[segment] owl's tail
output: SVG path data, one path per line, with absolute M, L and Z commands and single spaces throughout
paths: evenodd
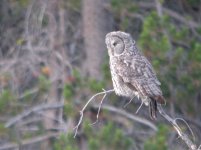
M 150 117 L 152 120 L 156 120 L 157 116 L 157 103 L 164 104 L 165 104 L 165 100 L 163 96 L 158 96 L 154 97 L 150 97 L 151 100 L 149 104 L 149 109 Z
M 151 98 L 151 100 L 149 104 L 149 109 L 150 117 L 152 120 L 156 120 L 157 116 L 157 103 L 155 99 Z

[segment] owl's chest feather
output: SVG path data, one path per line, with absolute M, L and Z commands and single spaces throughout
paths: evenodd
M 129 97 L 134 97 L 132 96 L 136 95 L 136 91 L 134 91 L 127 87 L 122 78 L 118 75 L 117 70 L 118 66 L 117 66 L 119 62 L 118 61 L 117 59 L 111 59 L 110 62 L 110 67 L 112 79 L 114 89 L 116 94 L 119 95 Z

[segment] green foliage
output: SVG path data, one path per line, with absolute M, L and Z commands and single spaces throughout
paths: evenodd
M 7 136 L 8 134 L 8 128 L 5 128 L 5 124 L 0 123 L 0 136 Z
M 114 14 L 117 18 L 121 15 L 120 14 L 122 15 L 122 11 L 126 12 L 127 10 L 129 13 L 133 13 L 137 11 L 138 9 L 138 7 L 131 1 L 133 0 L 111 0 L 110 2 L 112 10 Z M 125 17 L 124 18 L 125 20 Z
M 154 11 L 150 13 L 150 15 L 145 18 L 144 22 L 143 29 L 140 35 L 139 44 L 142 48 L 144 50 L 145 54 L 149 52 L 149 51 L 153 52 L 151 53 L 156 55 L 154 56 L 160 56 L 160 58 L 164 58 L 165 57 L 165 53 L 170 49 L 170 45 L 168 39 L 168 38 L 164 33 L 163 35 L 163 30 L 162 25 L 163 23 L 157 15 L 155 11 Z
M 63 89 L 63 94 L 65 99 L 71 99 L 73 97 L 74 93 L 74 87 L 70 84 L 66 84 Z
M 113 123 L 108 123 L 99 131 L 98 132 L 96 131 L 92 133 L 91 134 L 92 130 L 88 128 L 87 127 L 87 131 L 89 140 L 88 146 L 90 150 L 101 149 L 119 150 L 125 149 L 123 150 L 128 150 L 131 148 L 132 144 L 132 139 L 128 137 L 125 136 L 122 130 L 117 128 Z M 86 132 L 86 128 L 85 128 L 84 132 Z
M 80 73 L 75 69 L 73 69 L 73 74 L 72 72 L 74 79 L 75 77 L 76 83 L 80 85 L 81 83 L 82 78 L 81 77 Z
M 33 94 L 31 91 L 32 90 L 26 90 L 23 95 L 24 95 L 23 98 L 25 100 L 30 100 L 32 98 Z
M 29 4 L 29 0 L 18 0 L 19 4 L 24 7 L 25 7 Z
M 69 76 L 68 83 L 65 84 L 63 90 L 63 95 L 65 99 L 65 104 L 63 109 L 64 113 L 64 116 L 73 116 L 75 114 L 74 111 L 74 107 L 73 98 L 76 94 L 77 90 L 82 87 L 83 83 L 83 79 L 81 77 L 79 72 L 75 69 L 73 69 L 72 76 Z
M 117 128 L 113 123 L 109 123 L 105 126 L 104 126 L 100 132 L 100 137 L 98 138 L 102 139 L 103 143 L 109 147 L 110 147 L 110 149 L 118 150 L 125 149 L 125 150 L 130 148 L 132 144 L 132 140 L 128 137 L 127 137 L 124 135 L 122 130 Z
M 154 10 L 145 18 L 142 31 L 140 35 L 139 43 L 143 51 L 144 49 L 144 54 L 152 59 L 152 63 L 162 84 L 161 87 L 164 95 L 166 99 L 172 97 L 178 102 L 181 100 L 183 101 L 194 98 L 195 94 L 201 86 L 201 64 L 200 66 L 201 58 L 200 54 L 201 50 L 201 45 L 198 41 L 192 38 L 189 41 L 190 31 L 186 26 L 181 26 L 179 27 L 174 24 L 168 23 L 171 21 L 169 17 L 164 15 L 164 18 L 159 18 Z M 189 51 L 185 48 L 178 45 L 173 45 L 172 41 L 179 43 L 183 43 L 189 45 L 191 50 Z M 174 86 L 175 90 L 175 94 L 171 95 L 170 87 Z M 163 33 L 166 31 L 167 35 Z
M 121 10 L 122 6 L 122 2 L 126 2 L 123 0 L 111 0 L 111 5 L 113 9 L 113 10 L 117 11 Z
M 178 42 L 189 42 L 189 37 L 190 33 L 189 28 L 188 28 L 184 26 L 183 26 L 179 28 L 174 24 L 170 24 L 166 23 L 165 28 L 166 26 L 166 30 L 170 33 L 170 37 L 173 41 Z
M 85 119 L 83 123 L 83 130 L 85 134 L 88 138 L 92 137 L 94 134 L 92 128 L 93 130 L 92 126 L 90 126 L 91 123 L 89 119 Z
M 50 86 L 50 82 L 47 77 L 46 77 L 42 75 L 40 76 L 39 76 L 38 80 L 39 78 L 38 84 L 39 82 L 39 90 L 40 92 L 44 92 L 48 91 Z
M 179 80 L 181 85 L 183 86 L 181 87 L 185 87 L 185 92 L 186 90 L 189 94 L 190 93 L 194 92 L 194 87 L 192 81 L 192 79 L 187 75 L 183 74 L 180 78 L 180 80 Z
M 173 57 L 173 62 L 177 63 L 178 61 L 182 59 L 182 57 L 185 52 L 183 48 L 179 47 L 177 49 L 176 47 L 175 54 Z
M 16 44 L 19 46 L 23 45 L 25 41 L 23 38 L 19 38 L 18 40 L 17 38 Z
M 133 16 L 133 13 L 135 13 L 139 10 L 140 10 L 138 6 L 139 5 L 137 5 L 131 0 L 112 0 L 110 1 L 111 5 L 111 11 L 112 11 L 115 22 L 117 22 L 117 23 L 119 30 L 128 31 L 129 31 L 133 30 L 133 23 L 136 23 L 136 18 L 131 16 Z
M 129 21 L 131 20 L 127 17 L 125 17 L 121 23 L 120 29 L 121 27 L 122 30 L 126 30 L 128 27 L 130 23 Z
M 3 90 L 0 94 L 0 112 L 2 112 L 7 109 L 8 109 L 8 107 L 10 103 L 10 102 L 14 100 L 14 97 L 10 90 Z
M 191 6 L 195 6 L 193 7 L 200 6 L 200 1 L 196 0 L 187 0 L 187 3 Z
M 65 84 L 63 89 L 63 93 L 65 100 L 65 104 L 63 110 L 64 115 L 68 116 L 68 117 L 73 115 L 74 113 L 74 108 L 72 99 L 75 93 L 75 89 L 74 89 L 75 87 L 71 84 Z
M 159 78 L 161 83 L 161 88 L 163 92 L 163 94 L 166 99 L 170 97 L 171 93 L 170 95 L 170 91 L 168 86 L 168 82 L 169 81 L 165 80 Z
M 69 103 L 65 103 L 65 104 L 63 108 L 63 114 L 67 117 L 68 116 L 69 117 L 73 116 L 75 111 L 74 112 L 74 108 L 73 105 Z
M 91 138 L 90 137 L 88 146 L 89 150 L 98 150 L 99 149 L 99 145 L 100 145 L 98 140 L 93 138 Z
M 76 144 L 76 139 L 72 137 L 74 136 L 71 134 L 66 135 L 68 134 L 62 134 L 59 138 L 59 139 L 54 142 L 53 150 L 78 150 L 77 143 Z
M 129 13 L 133 13 L 137 11 L 138 9 L 138 8 L 135 4 L 131 3 L 130 3 L 127 5 L 127 9 Z
M 192 48 L 192 50 L 190 54 L 190 60 L 201 62 L 201 53 L 200 55 L 201 51 L 201 44 L 199 43 L 195 43 Z
M 66 0 L 63 2 L 67 4 L 67 8 L 72 10 L 79 11 L 81 8 L 81 0 Z
M 104 60 L 104 62 L 101 67 L 101 68 L 103 75 L 104 81 L 112 80 L 111 79 L 111 75 L 109 65 L 108 61 L 109 63 L 109 59 L 108 55 L 107 55 Z
M 159 129 L 157 133 L 154 137 L 152 137 L 145 142 L 144 146 L 144 150 L 165 150 L 169 149 L 167 147 L 167 137 L 168 129 L 166 125 L 160 125 L 158 129 Z
M 94 79 L 89 79 L 88 85 L 91 90 L 91 91 L 98 92 L 96 91 L 100 91 L 103 90 L 101 89 L 105 87 L 105 83 L 102 81 L 98 81 Z

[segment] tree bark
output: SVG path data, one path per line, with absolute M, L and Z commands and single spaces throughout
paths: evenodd
M 50 5 L 49 8 L 50 17 L 49 22 L 49 38 L 50 40 L 49 47 L 52 52 L 51 56 L 48 59 L 48 64 L 51 69 L 51 73 L 49 77 L 50 81 L 52 82 L 50 87 L 48 96 L 47 100 L 47 104 L 58 103 L 64 103 L 64 99 L 62 95 L 62 87 L 63 87 L 66 75 L 65 70 L 66 66 L 67 65 L 63 62 L 68 61 L 67 58 L 65 51 L 64 45 L 66 37 L 65 30 L 64 13 L 64 9 L 62 5 L 63 1 L 64 0 L 52 0 Z M 53 129 L 54 130 L 57 128 L 63 128 L 63 108 L 58 108 L 60 109 L 49 110 L 45 112 L 44 121 L 44 126 L 48 131 L 50 135 Z M 46 150 L 47 149 L 53 149 L 49 146 L 51 146 L 49 139 L 42 144 L 42 149 Z M 58 14 L 58 23 L 56 18 L 55 14 Z M 55 132 L 60 132 L 63 130 L 59 130 Z
M 106 0 L 83 0 L 82 6 L 83 22 L 83 33 L 84 43 L 86 54 L 86 59 L 83 65 L 84 73 L 95 79 L 102 79 L 101 74 L 100 72 L 103 61 L 104 54 L 106 53 L 106 49 L 104 40 L 106 35 L 107 31 L 109 31 L 111 25 L 108 23 L 110 19 L 108 18 L 109 16 L 107 12 L 104 8 L 105 4 L 107 3 Z

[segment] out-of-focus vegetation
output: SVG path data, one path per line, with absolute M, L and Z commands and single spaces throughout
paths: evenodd
M 200 116 L 201 96 L 201 2 L 197 0 L 180 0 L 176 1 L 160 0 L 144 0 L 140 1 L 134 0 L 98 0 L 99 6 L 95 5 L 92 0 L 13 0 L 3 0 L 0 4 L 0 126 L 0 149 L 27 149 L 79 150 L 123 150 L 139 149 L 150 150 L 187 149 L 181 140 L 177 139 L 177 133 L 160 116 L 157 121 L 149 120 L 147 107 L 142 107 L 138 114 L 135 114 L 140 102 L 130 103 L 125 109 L 124 106 L 128 99 L 113 95 L 107 96 L 103 105 L 116 107 L 120 113 L 123 109 L 128 113 L 151 122 L 156 127 L 157 131 L 140 122 L 131 120 L 126 116 L 108 109 L 100 111 L 99 120 L 94 126 L 90 124 L 96 121 L 97 109 L 101 97 L 97 98 L 84 112 L 83 122 L 79 128 L 77 136 L 73 138 L 74 128 L 79 119 L 79 112 L 92 95 L 105 89 L 111 89 L 112 85 L 106 48 L 104 44 L 96 48 L 96 44 L 104 43 L 104 37 L 100 31 L 105 30 L 109 31 L 120 30 L 129 32 L 136 41 L 138 47 L 151 62 L 161 83 L 161 87 L 167 102 L 166 111 L 173 116 L 184 118 L 192 128 L 195 134 L 195 143 L 199 146 L 201 137 L 201 120 Z M 85 23 L 83 17 L 98 23 L 92 25 Z M 94 48 L 87 50 L 88 40 L 95 44 Z M 93 28 L 92 39 L 87 32 L 87 27 Z M 185 124 L 181 124 L 183 130 L 191 136 Z M 92 59 L 93 55 L 100 60 Z M 100 16 L 105 12 L 105 17 Z M 93 70 L 94 65 L 98 69 Z M 97 13 L 100 18 L 93 14 Z

